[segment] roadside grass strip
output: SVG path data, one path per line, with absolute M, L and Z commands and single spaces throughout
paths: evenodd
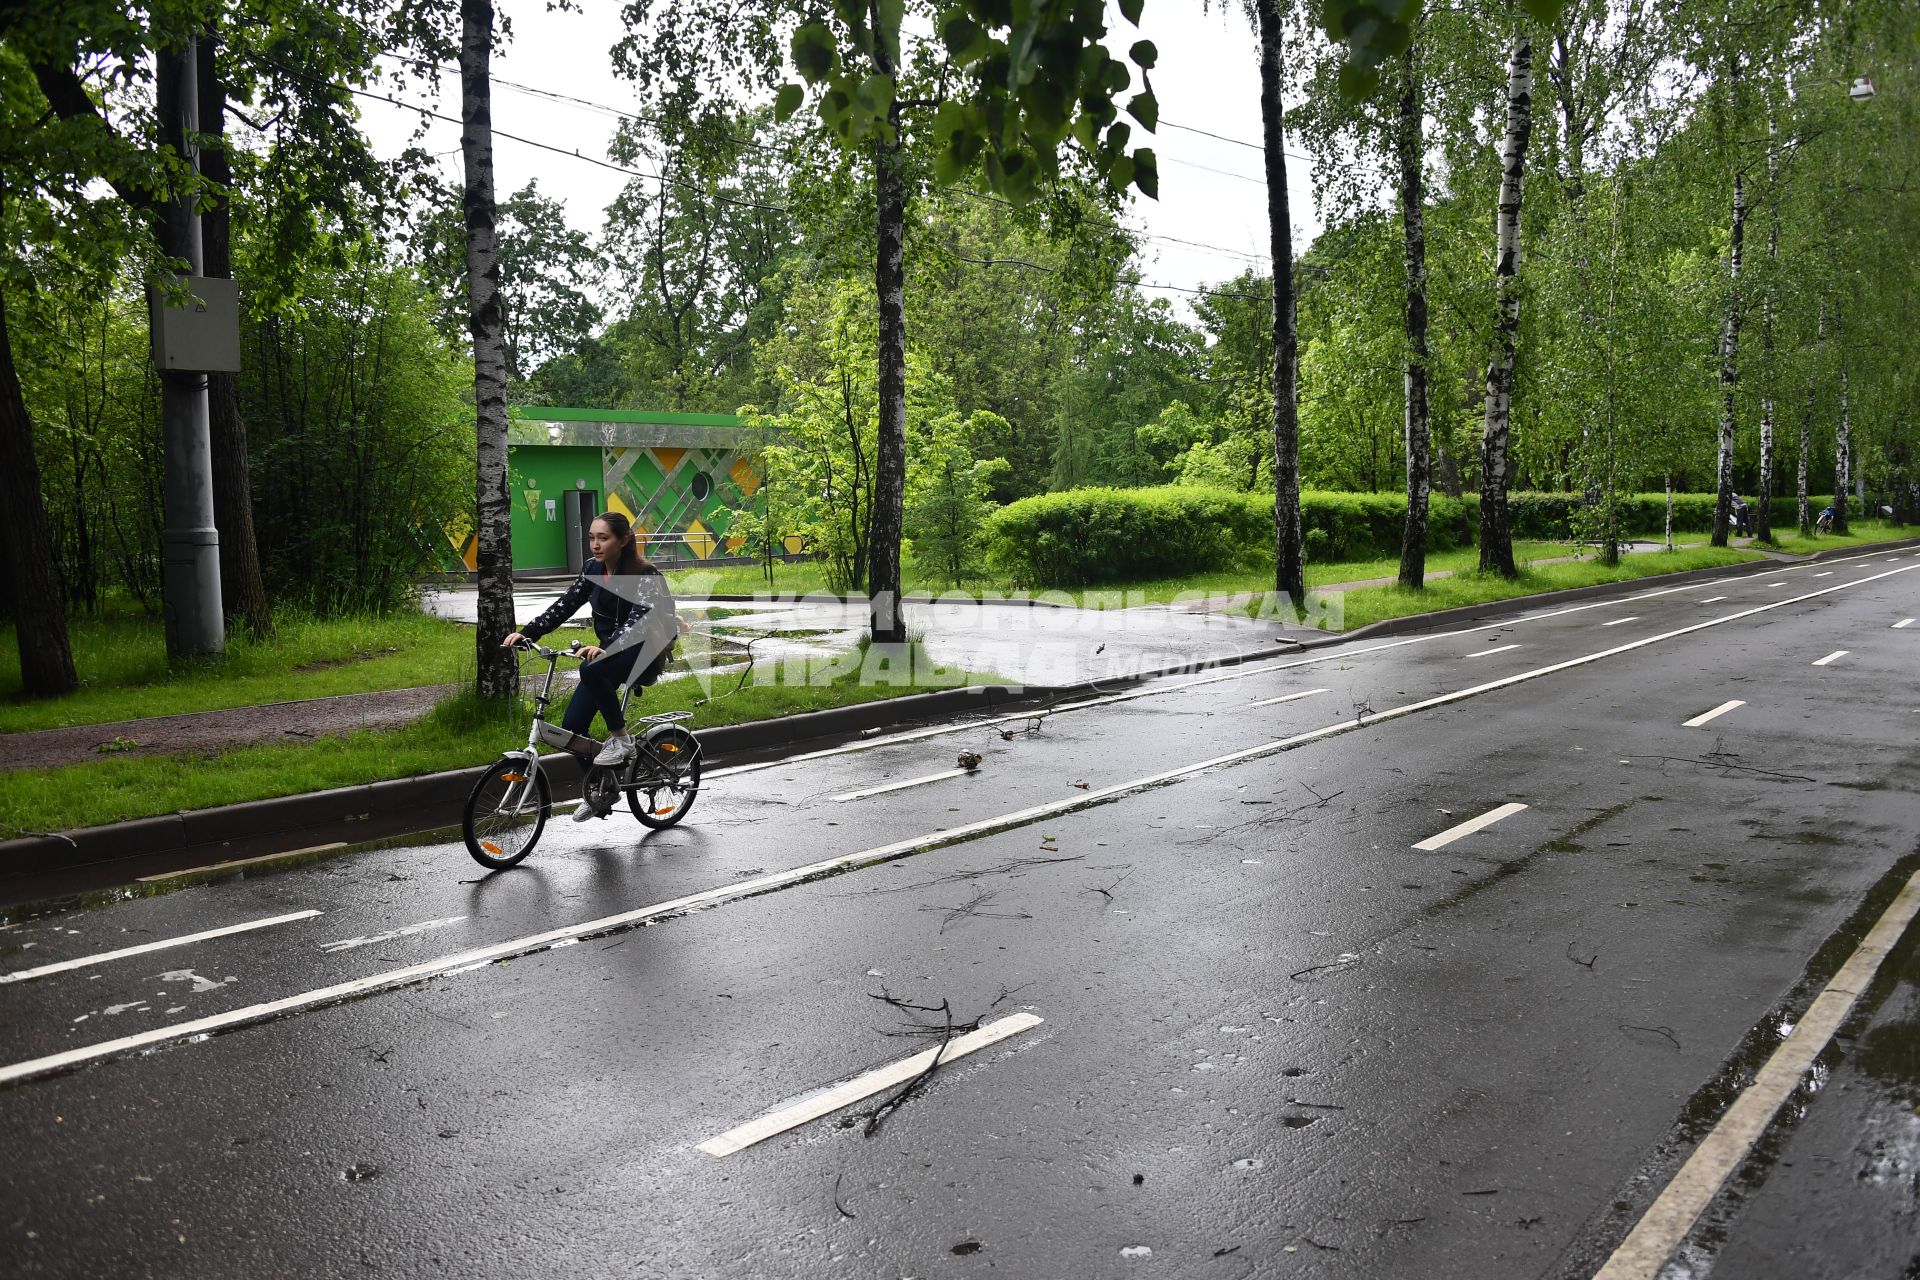
M 846 802 L 884 794 L 965 775 L 971 770 L 963 768 L 955 768 L 936 773 L 839 794 L 828 798 L 833 802 Z
M 513 958 L 786 888 L 807 881 L 879 865 L 1097 806 L 1221 768 L 1274 755 L 1594 663 L 1660 643 L 1911 571 L 1907 566 L 1690 625 L 1354 719 L 1344 719 L 1319 728 L 1055 801 L 679 897 L 655 904 L 469 950 L 350 981 L 0 1067 L 0 1086 L 10 1085 L 145 1048 L 202 1037 Z
M 1681 727 L 1700 727 L 1717 718 L 1746 704 L 1744 700 L 1731 700 L 1684 722 Z
M 312 918 L 322 914 L 318 909 L 301 911 L 213 929 L 23 970 L 0 973 L 0 986 L 98 965 L 131 957 L 189 944 Z
M 1595 1276 L 1593 1280 L 1654 1280 L 1728 1177 L 1743 1163 L 1873 980 L 1884 961 L 1920 909 L 1920 872 L 1916 872 L 1848 959 L 1682 1167 Z
M 719 1159 L 871 1096 L 887 1088 L 913 1080 L 934 1068 L 1005 1040 L 1044 1022 L 1040 1017 L 1024 1012 L 1004 1017 L 944 1043 L 820 1091 L 793 1104 L 725 1132 L 698 1145 L 697 1149 Z
M 1479 816 L 1456 825 L 1412 846 L 1414 850 L 1430 852 L 1435 851 L 1527 809 L 1527 804 L 1511 802 L 1499 806 Z

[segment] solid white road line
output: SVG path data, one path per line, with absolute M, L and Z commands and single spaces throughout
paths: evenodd
M 1025 1012 L 1010 1015 L 935 1047 L 855 1077 L 698 1144 L 697 1149 L 719 1159 L 921 1075 L 937 1061 L 944 1064 L 1010 1038 L 1043 1022 L 1038 1016 Z
M 345 843 L 336 841 L 286 852 L 234 860 L 166 873 L 137 877 L 138 883 L 150 883 L 244 867 L 288 860 L 348 847 Z
M 1892 624 L 1892 629 L 1904 629 L 1913 625 L 1916 619 L 1912 618 L 1906 618 Z
M 1723 601 L 1730 597 L 1723 595 L 1719 595 L 1702 600 L 1697 602 L 1703 604 L 1708 604 Z
M 0 1085 L 15 1083 L 145 1047 L 202 1036 L 268 1020 L 286 1014 L 489 964 L 651 921 L 770 892 L 824 875 L 880 864 L 1085 809 L 1223 767 L 1269 756 L 1596 662 L 1920 568 L 1919 564 L 1791 597 L 1383 711 L 1369 717 L 1345 719 L 1306 732 L 1065 799 L 897 841 L 890 844 L 705 890 L 673 899 L 247 1007 L 0 1067 Z
M 1722 715 L 1747 704 L 1742 700 L 1731 700 L 1716 707 L 1683 723 L 1681 727 L 1699 727 Z
M 1249 707 L 1260 707 L 1279 704 L 1301 699 L 1317 694 L 1327 692 L 1326 688 L 1316 688 L 1284 695 L 1257 700 L 1250 703 Z
M 1812 665 L 1817 666 L 1826 666 L 1831 664 L 1840 658 L 1847 655 L 1849 651 L 1843 650 L 1835 651 L 1813 662 Z
M 1477 817 L 1459 824 L 1413 845 L 1413 849 L 1420 851 L 1434 851 L 1527 809 L 1527 805 L 1520 803 L 1506 803 Z
M 1839 972 L 1830 981 L 1786 1037 L 1597 1274 L 1593 1280 L 1653 1280 L 1727 1179 L 1746 1159 L 1782 1104 L 1788 1099 L 1872 981 L 1889 953 L 1920 909 L 1920 872 L 1916 872 Z
M 1475 658 L 1509 651 L 1521 647 L 1518 643 L 1514 643 L 1474 652 L 1464 655 L 1468 658 Z
M 134 956 L 202 941 L 311 918 L 322 914 L 317 908 L 243 923 L 46 965 L 31 969 L 0 973 L 0 984 L 8 984 L 93 966 Z
M 960 776 L 970 772 L 964 768 L 955 768 L 931 774 L 831 796 L 829 800 L 835 802 L 845 802 L 870 797 Z
M 321 945 L 320 950 L 326 953 L 337 953 L 398 938 L 416 935 L 454 924 L 469 918 L 464 915 L 425 921 L 376 935 L 339 940 Z
M 1634 615 L 1615 619 L 1604 623 L 1601 625 L 1608 627 L 1619 625 L 1639 620 L 1639 615 Z

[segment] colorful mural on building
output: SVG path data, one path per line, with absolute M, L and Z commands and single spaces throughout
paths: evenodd
M 767 432 L 742 426 L 730 415 L 660 413 L 526 405 L 510 410 L 509 463 L 514 571 L 541 574 L 567 571 L 569 491 L 581 493 L 592 509 L 622 511 L 641 535 L 648 556 L 663 566 L 724 560 L 738 550 L 741 539 L 731 532 L 740 512 L 750 508 L 763 480 L 754 463 Z M 477 543 L 465 521 L 445 531 L 458 559 L 470 572 L 476 565 Z

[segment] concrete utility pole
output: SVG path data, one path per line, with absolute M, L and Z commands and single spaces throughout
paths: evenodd
M 215 522 L 206 373 L 161 365 L 164 474 L 163 595 L 167 649 L 170 657 L 220 653 L 225 649 L 219 561 L 219 537 Z M 189 37 L 177 46 L 156 50 L 157 102 L 164 139 L 197 168 L 198 99 L 195 39 Z M 203 269 L 201 232 L 196 197 L 189 191 L 166 203 L 161 230 L 163 249 L 188 263 L 188 277 L 198 277 Z M 157 325 L 166 307 L 154 307 Z

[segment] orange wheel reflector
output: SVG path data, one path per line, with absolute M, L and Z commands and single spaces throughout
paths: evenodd
M 670 805 L 654 809 L 653 812 L 654 816 L 662 816 L 670 814 L 674 812 L 677 806 Z
M 496 858 L 504 856 L 503 850 L 495 843 L 488 841 L 481 841 L 481 848 Z
M 668 743 L 664 743 L 660 745 L 660 750 L 669 753 L 677 753 L 682 749 L 676 744 Z
M 520 773 L 506 773 L 501 775 L 502 779 L 509 782 L 521 782 L 525 780 L 525 775 Z

